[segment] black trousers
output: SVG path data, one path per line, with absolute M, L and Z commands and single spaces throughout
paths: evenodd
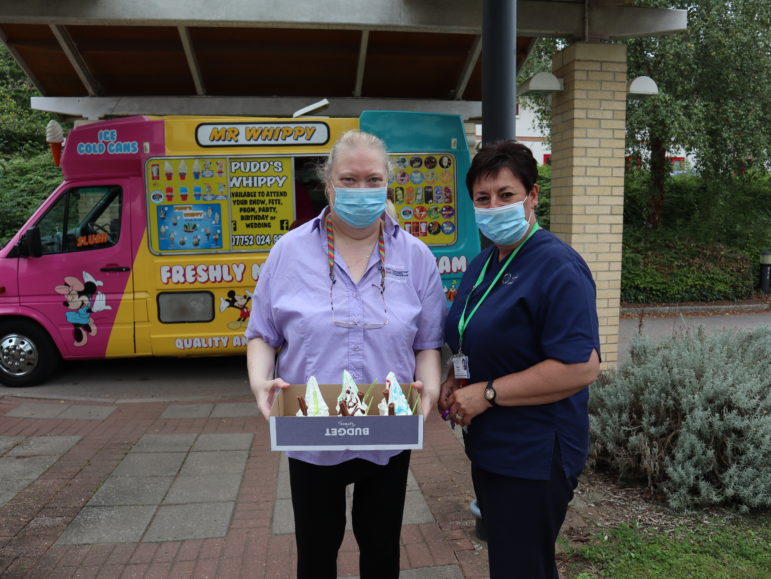
M 558 449 L 555 443 L 550 480 L 535 480 L 510 477 L 492 473 L 472 466 L 472 478 L 487 535 L 490 579 L 558 579 L 558 574 L 555 561 L 555 544 L 577 481 L 566 477 L 562 468 Z
M 289 470 L 298 557 L 297 578 L 332 579 L 337 578 L 337 555 L 344 537 L 346 521 L 346 486 L 353 483 L 352 526 L 360 551 L 359 564 L 361 578 L 398 578 L 400 563 L 400 537 L 410 456 L 410 451 L 406 450 L 391 458 L 388 464 L 380 465 L 361 459 L 354 459 L 334 466 L 320 466 L 289 458 Z

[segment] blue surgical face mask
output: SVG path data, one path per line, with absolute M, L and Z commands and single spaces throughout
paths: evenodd
M 335 187 L 334 211 L 343 221 L 352 227 L 362 229 L 371 225 L 379 219 L 386 209 L 387 187 L 367 188 L 341 188 Z
M 524 201 L 493 208 L 474 208 L 476 222 L 481 232 L 496 245 L 506 246 L 514 244 L 524 236 L 530 224 L 525 216 Z

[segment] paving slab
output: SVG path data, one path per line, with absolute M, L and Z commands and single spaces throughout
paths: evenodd
M 103 406 L 81 405 L 71 405 L 56 417 L 60 419 L 85 420 L 104 420 L 114 412 L 117 408 L 116 406 Z
M 6 455 L 0 459 L 0 479 L 36 479 L 58 459 L 58 456 L 47 455 L 39 456 L 12 456 Z
M 82 438 L 81 436 L 43 436 L 39 437 L 28 437 L 15 446 L 6 456 L 22 457 L 23 456 L 56 456 L 64 454 Z
M 201 503 L 181 505 L 160 506 L 144 537 L 142 542 L 175 541 L 224 537 L 227 532 L 234 507 L 234 502 L 223 502 L 219 503 Z
M 422 492 L 418 489 L 408 490 L 405 495 L 405 502 L 403 518 L 403 525 L 410 524 L 422 524 L 435 522 L 434 518 L 423 496 Z
M 57 545 L 138 542 L 141 538 L 152 518 L 157 506 L 85 506 L 58 539 Z
M 11 449 L 16 445 L 20 443 L 26 439 L 24 437 L 14 436 L 0 436 L 0 455 L 1 455 Z
M 253 441 L 254 435 L 250 433 L 246 434 L 200 434 L 196 440 L 192 448 L 192 452 L 205 451 L 250 450 Z
M 260 415 L 255 402 L 250 402 L 246 403 L 217 403 L 211 414 L 210 418 L 232 418 L 258 416 Z
M 127 476 L 110 476 L 88 502 L 88 506 L 139 506 L 158 505 L 165 497 L 174 480 L 173 476 L 145 476 L 141 477 Z
M 186 457 L 186 453 L 180 452 L 159 452 L 155 453 L 129 453 L 122 461 L 114 471 L 112 476 L 126 476 L 130 477 L 153 476 L 175 476 Z
M 162 414 L 160 418 L 167 419 L 187 419 L 208 418 L 214 408 L 214 404 L 172 404 L 167 407 Z
M 290 534 L 294 533 L 293 507 L 290 499 L 276 499 L 273 506 L 273 513 L 271 530 L 273 534 L 277 535 Z
M 213 502 L 236 501 L 243 476 L 240 474 L 219 474 L 215 475 L 189 476 L 178 476 L 163 500 L 163 504 L 203 503 Z
M 448 565 L 446 566 L 436 566 L 417 569 L 405 570 L 400 571 L 399 575 L 400 579 L 464 579 L 464 575 L 458 565 Z
M 56 418 L 67 409 L 68 405 L 60 404 L 33 402 L 35 403 L 22 403 L 4 415 L 8 417 L 21 418 Z
M 7 481 L 0 479 L 0 499 L 0 507 L 1 507 L 13 499 L 17 493 L 28 485 L 31 481 L 27 481 L 21 488 L 17 489 L 12 489 L 6 488 Z M 14 482 L 20 482 L 18 481 L 11 481 Z
M 171 452 L 186 452 L 190 450 L 198 435 L 194 433 L 188 434 L 146 434 L 132 447 L 131 452 L 136 453 Z
M 198 452 L 190 453 L 185 460 L 180 472 L 180 476 L 192 476 L 226 474 L 242 474 L 248 457 L 248 451 L 243 451 L 226 451 Z
M 9 479 L 0 477 L 0 506 L 4 505 L 13 499 L 17 493 L 36 480 L 34 478 L 24 479 Z

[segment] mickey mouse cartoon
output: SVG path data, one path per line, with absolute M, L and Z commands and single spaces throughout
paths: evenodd
M 97 280 L 87 272 L 83 271 L 83 282 L 74 276 L 65 276 L 63 285 L 55 286 L 55 292 L 65 297 L 63 304 L 68 310 L 65 315 L 67 321 L 74 326 L 74 346 L 85 346 L 89 335 L 94 337 L 97 333 L 97 327 L 91 317 L 91 313 L 112 309 L 111 306 L 106 305 L 106 296 L 96 288 L 104 283 Z
M 220 298 L 220 311 L 223 312 L 230 307 L 240 310 L 240 315 L 237 321 L 230 322 L 227 326 L 231 329 L 236 329 L 247 325 L 250 315 L 250 311 L 247 306 L 252 297 L 252 293 L 247 290 L 244 295 L 237 295 L 233 289 L 227 292 L 227 298 L 223 297 Z

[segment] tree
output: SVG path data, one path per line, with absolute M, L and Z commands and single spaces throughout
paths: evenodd
M 28 155 L 46 150 L 45 128 L 50 116 L 45 112 L 30 110 L 30 98 L 39 94 L 28 78 L 15 61 L 6 47 L 0 42 L 0 156 Z
M 657 96 L 630 101 L 627 111 L 627 149 L 630 154 L 647 162 L 651 172 L 651 184 L 646 225 L 654 229 L 661 227 L 667 180 L 671 169 L 666 155 L 680 148 L 693 155 L 706 185 L 707 202 L 718 206 L 726 183 L 743 174 L 751 164 L 765 172 L 771 159 L 769 128 L 771 124 L 771 8 L 766 0 L 696 0 L 681 2 L 676 6 L 688 10 L 688 29 L 683 33 L 661 37 L 626 40 L 630 79 L 645 74 L 656 80 L 660 92 Z M 663 0 L 639 0 L 637 5 L 664 6 Z
M 655 79 L 659 89 L 658 95 L 641 99 L 629 99 L 627 110 L 627 154 L 643 163 L 651 173 L 646 219 L 648 228 L 661 228 L 668 180 L 671 168 L 667 156 L 680 149 L 692 155 L 707 187 L 704 204 L 720 212 L 722 195 L 731 179 L 752 175 L 748 168 L 767 174 L 771 159 L 771 38 L 771 5 L 765 0 L 637 0 L 637 6 L 679 8 L 688 10 L 688 30 L 678 34 L 626 40 L 629 79 L 644 75 Z M 541 39 L 520 75 L 522 79 L 539 70 L 548 70 L 549 61 L 560 44 L 553 39 Z M 523 97 L 537 110 L 543 126 L 549 126 L 550 108 L 544 97 Z

